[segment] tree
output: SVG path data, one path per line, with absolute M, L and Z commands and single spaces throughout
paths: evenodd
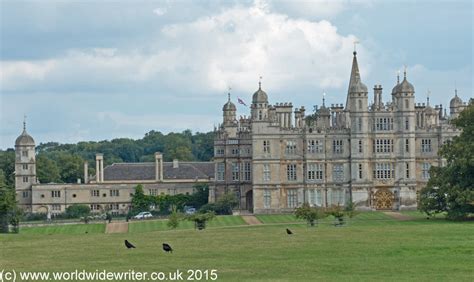
M 188 203 L 188 205 L 192 206 L 198 209 L 202 206 L 208 203 L 209 193 L 209 189 L 208 184 L 195 184 L 193 188 L 194 188 L 194 192 L 191 196 L 191 198 Z
M 148 198 L 144 193 L 143 189 L 143 185 L 140 184 L 135 187 L 135 192 L 132 197 L 132 214 L 136 214 L 140 212 L 149 211 L 149 207 L 150 203 Z
M 206 221 L 207 222 L 211 220 L 215 217 L 215 213 L 213 212 L 207 212 L 205 213 L 197 213 L 192 215 L 188 215 L 186 218 L 191 221 L 194 221 L 195 225 L 195 229 L 196 228 L 199 230 L 205 229 L 206 225 Z
M 11 187 L 7 186 L 5 176 L 3 170 L 0 170 L 0 233 L 8 233 L 10 223 L 13 227 L 15 232 L 19 232 L 19 223 L 21 216 L 21 210 L 17 206 L 15 195 L 15 190 Z
M 0 168 L 4 173 L 4 180 L 5 184 L 9 187 L 14 187 L 15 183 L 15 174 L 14 176 L 15 168 L 15 153 L 13 149 L 9 149 L 5 151 L 0 151 Z
M 90 211 L 90 207 L 86 205 L 81 205 L 75 204 L 66 208 L 66 215 L 70 218 L 77 218 L 84 217 L 90 215 L 91 209 Z
M 336 220 L 334 224 L 336 226 L 342 226 L 344 223 L 344 219 L 345 213 L 342 207 L 338 204 L 339 205 L 334 205 L 327 209 L 326 212 L 329 215 L 333 215 Z
M 169 227 L 173 229 L 177 228 L 179 225 L 179 220 L 183 217 L 182 213 L 178 212 L 176 208 L 177 207 L 173 207 L 172 212 L 170 216 L 167 224 L 168 226 Z
M 462 129 L 462 133 L 445 144 L 439 152 L 440 156 L 446 159 L 446 165 L 441 167 L 436 167 L 432 166 L 430 170 L 430 178 L 426 187 L 421 190 L 418 203 L 419 209 L 429 215 L 443 212 L 447 212 L 447 219 L 460 219 L 470 217 L 474 212 L 474 103 L 470 103 L 468 107 L 460 113 L 460 116 L 451 122 L 458 128 Z
M 37 165 L 36 164 L 37 172 L 37 176 L 40 183 L 61 183 L 63 182 L 61 178 L 60 171 L 60 170 L 56 162 L 48 157 L 45 153 L 41 153 L 39 154 L 38 154 L 36 159 Z
M 308 203 L 304 203 L 302 206 L 295 209 L 295 216 L 298 218 L 303 219 L 307 221 L 308 225 L 313 226 L 314 226 L 316 222 L 317 225 L 317 220 L 327 217 L 327 215 L 324 211 L 323 209 L 316 207 L 311 207 Z

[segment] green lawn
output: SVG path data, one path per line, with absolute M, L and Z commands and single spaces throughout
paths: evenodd
M 147 232 L 133 232 L 126 234 L 101 234 L 97 233 L 79 234 L 33 234 L 26 229 L 20 234 L 0 235 L 0 268 L 21 271 L 64 271 L 85 270 L 92 271 L 105 269 L 109 271 L 161 271 L 168 272 L 191 269 L 217 269 L 218 281 L 410 281 L 471 281 L 474 274 L 474 222 L 450 222 L 443 220 L 428 220 L 398 221 L 389 219 L 377 214 L 365 215 L 379 219 L 369 220 L 353 219 L 347 227 L 334 227 L 329 224 L 322 224 L 315 228 L 308 228 L 305 223 L 281 224 L 211 228 L 201 231 L 187 229 Z M 166 254 L 161 249 L 162 241 L 171 244 L 175 250 L 173 254 Z M 138 247 L 129 251 L 123 245 L 124 238 L 130 241 Z M 286 227 L 292 228 L 294 235 L 288 236 L 285 231 Z M 141 225 L 152 221 L 133 223 Z M 92 225 L 79 225 L 94 229 Z M 215 224 L 229 219 L 217 220 Z
M 105 224 L 68 224 L 66 225 L 55 225 L 36 227 L 22 227 L 20 231 L 22 235 L 23 234 L 47 234 L 45 235 L 52 234 L 77 234 L 96 233 L 105 233 Z
M 302 220 L 298 219 L 292 214 L 270 214 L 266 215 L 256 215 L 256 216 L 261 222 L 265 224 L 270 223 L 284 223 L 299 222 L 303 222 Z
M 168 220 L 164 219 L 162 220 L 148 220 L 133 222 L 129 224 L 129 233 L 144 232 L 153 231 L 168 230 L 172 229 L 167 226 Z M 211 228 L 214 227 L 220 227 L 231 226 L 244 225 L 246 224 L 243 219 L 239 216 L 233 216 L 216 216 L 214 219 L 207 223 L 207 227 Z M 179 222 L 179 225 L 177 229 L 194 229 L 194 223 L 189 221 L 184 220 Z

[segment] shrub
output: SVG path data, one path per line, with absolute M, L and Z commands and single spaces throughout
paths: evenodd
M 232 215 L 232 209 L 238 205 L 238 200 L 234 194 L 232 193 L 226 193 L 218 200 L 214 203 L 209 203 L 202 206 L 199 210 L 200 213 L 211 212 L 213 212 L 218 215 Z
M 66 208 L 66 216 L 69 218 L 78 218 L 83 217 L 89 215 L 91 211 L 89 206 L 85 205 L 81 205 L 75 204 Z
M 295 209 L 295 217 L 303 219 L 307 221 L 308 225 L 313 226 L 314 226 L 318 219 L 321 219 L 327 217 L 327 215 L 324 211 L 323 209 L 316 207 L 310 207 L 309 203 L 304 203 L 302 206 Z
M 332 206 L 326 210 L 326 213 L 335 217 L 336 220 L 335 225 L 339 225 L 339 226 L 344 224 L 344 216 L 345 214 L 341 206 L 339 205 L 334 205 Z
M 350 218 L 352 218 L 358 214 L 358 213 L 360 213 L 355 210 L 356 204 L 353 202 L 348 202 L 346 206 L 345 207 L 344 211 L 346 215 Z
M 177 207 L 173 207 L 173 210 L 170 216 L 167 224 L 168 226 L 169 227 L 173 229 L 177 228 L 179 225 L 179 220 L 182 219 L 183 216 L 182 213 L 178 212 L 176 208 Z
M 192 221 L 194 221 L 195 225 L 195 229 L 196 228 L 199 230 L 205 229 L 206 225 L 206 222 L 211 220 L 215 217 L 215 213 L 211 212 L 208 212 L 204 213 L 198 213 L 191 215 L 186 216 L 186 219 Z

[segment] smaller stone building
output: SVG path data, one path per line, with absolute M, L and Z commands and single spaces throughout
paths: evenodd
M 25 125 L 22 133 L 17 139 L 15 143 L 16 156 L 15 161 L 15 180 L 16 196 L 20 207 L 27 212 L 56 214 L 64 212 L 68 206 L 75 204 L 88 205 L 94 213 L 109 211 L 113 214 L 122 214 L 127 213 L 131 205 L 131 201 L 135 188 L 139 184 L 143 185 L 145 193 L 149 195 L 158 195 L 193 194 L 195 184 L 202 183 L 207 184 L 213 190 L 214 162 L 180 162 L 176 159 L 172 162 L 163 162 L 163 157 L 161 153 L 155 153 L 155 162 L 139 163 L 115 163 L 104 168 L 104 159 L 103 154 L 96 154 L 96 175 L 91 178 L 87 173 L 88 169 L 88 163 L 84 163 L 84 178 L 76 183 L 52 183 L 44 184 L 38 182 L 36 175 L 35 141 L 26 131 Z

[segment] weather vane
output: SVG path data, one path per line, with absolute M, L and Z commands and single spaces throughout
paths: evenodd
M 360 43 L 358 40 L 354 40 L 353 45 L 354 43 L 354 53 L 356 53 L 356 45 Z

